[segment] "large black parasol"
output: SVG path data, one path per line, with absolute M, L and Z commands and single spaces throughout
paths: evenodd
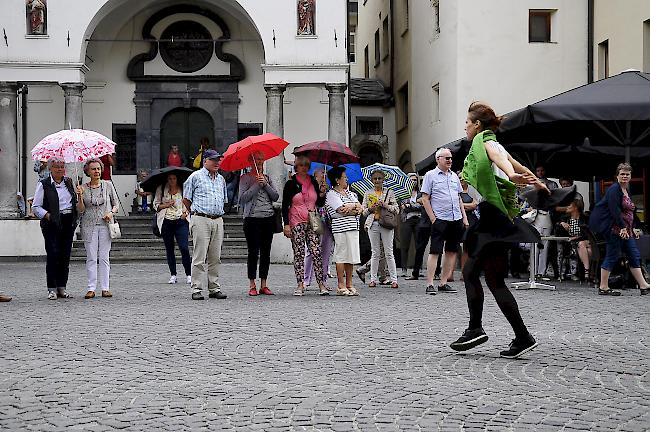
M 177 177 L 178 183 L 180 185 L 194 172 L 191 168 L 170 166 L 152 171 L 151 173 L 140 185 L 143 190 L 147 192 L 155 193 L 158 187 L 159 186 L 167 182 L 167 176 L 174 173 Z
M 498 140 L 510 151 L 549 151 L 549 143 L 575 153 L 586 153 L 617 156 L 629 162 L 630 158 L 650 157 L 650 74 L 637 71 L 627 71 L 612 77 L 579 87 L 533 104 L 508 114 L 497 133 Z

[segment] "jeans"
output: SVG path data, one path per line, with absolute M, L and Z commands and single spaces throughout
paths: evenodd
M 69 264 L 75 226 L 74 228 L 71 214 L 61 215 L 61 227 L 56 227 L 53 223 L 45 222 L 42 231 L 45 243 L 45 248 L 47 256 L 46 267 L 46 278 L 48 291 L 56 291 L 57 289 L 66 288 L 69 272 Z
M 372 249 L 371 264 L 371 282 L 378 282 L 377 277 L 379 262 L 381 254 L 380 244 L 383 244 L 384 251 L 390 276 L 392 282 L 397 282 L 397 272 L 393 249 L 394 230 L 381 227 L 378 222 L 375 221 L 371 226 L 368 233 Z
M 270 256 L 275 224 L 275 216 L 264 217 L 266 218 L 248 217 L 244 218 L 243 227 L 248 249 L 247 265 L 248 279 L 252 281 L 256 279 L 258 257 L 259 255 L 259 273 L 260 279 L 267 279 L 270 265 Z
M 635 239 L 631 238 L 625 240 L 615 234 L 610 234 L 607 240 L 606 251 L 606 255 L 602 264 L 601 268 L 608 271 L 612 270 L 623 253 L 627 256 L 630 268 L 640 268 L 640 254 Z
M 417 227 L 420 221 L 420 217 L 411 217 L 405 221 L 400 224 L 400 239 L 401 261 L 401 266 L 404 271 L 408 268 L 408 257 L 409 251 L 411 244 L 411 239 L 413 238 L 417 246 Z
M 482 318 L 484 299 L 483 289 L 480 280 L 481 272 L 484 272 L 486 284 L 492 293 L 500 309 L 512 327 L 517 338 L 525 338 L 529 334 L 520 314 L 516 300 L 506 285 L 504 280 L 507 275 L 507 257 L 508 245 L 501 243 L 490 243 L 482 248 L 477 257 L 470 257 L 466 262 L 463 273 L 466 289 L 467 300 L 470 318 L 469 325 L 470 329 L 482 327 Z
M 184 219 L 179 219 L 173 220 L 165 219 L 162 226 L 161 235 L 165 245 L 167 262 L 171 275 L 177 275 L 176 266 L 175 245 L 174 240 L 175 238 L 181 253 L 182 264 L 186 275 L 191 276 L 191 260 L 189 252 L 189 223 Z
M 102 291 L 109 291 L 109 286 L 110 264 L 109 257 L 111 246 L 111 239 L 109 230 L 107 225 L 103 221 L 99 224 L 94 226 L 89 238 L 84 238 L 84 243 L 86 251 L 86 266 L 88 278 L 88 291 L 95 291 L 97 287 L 99 278 L 99 286 Z

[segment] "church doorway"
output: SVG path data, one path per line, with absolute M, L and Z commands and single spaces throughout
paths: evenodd
M 160 138 L 160 167 L 167 166 L 167 157 L 172 145 L 177 145 L 180 151 L 185 157 L 187 167 L 192 168 L 193 158 L 198 154 L 201 138 L 207 137 L 211 148 L 214 148 L 215 143 L 213 142 L 214 132 L 214 123 L 211 116 L 204 110 L 197 108 L 178 108 L 171 111 L 164 116 L 161 122 Z

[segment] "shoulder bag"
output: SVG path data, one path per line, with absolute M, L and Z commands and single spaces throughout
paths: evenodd
M 395 229 L 398 225 L 398 216 L 385 207 L 381 207 L 380 212 L 380 216 L 378 221 L 379 225 L 387 229 Z M 385 203 L 388 196 L 388 190 L 384 199 Z
M 108 222 L 107 226 L 108 225 L 109 232 L 111 239 L 119 239 L 121 236 L 121 230 L 119 225 L 115 218 L 114 217 Z

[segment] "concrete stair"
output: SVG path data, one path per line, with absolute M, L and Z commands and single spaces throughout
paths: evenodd
M 155 237 L 151 230 L 151 222 L 154 215 L 142 215 L 137 214 L 118 218 L 122 234 L 120 239 L 113 240 L 111 250 L 110 258 L 112 262 L 121 262 L 150 260 L 154 261 L 165 260 L 165 248 L 162 238 Z M 225 215 L 224 220 L 224 241 L 222 247 L 222 261 L 239 262 L 246 262 L 247 252 L 247 247 L 243 230 L 243 221 L 241 215 Z M 83 241 L 79 239 L 74 239 L 71 257 L 71 261 L 85 261 L 86 255 Z M 177 260 L 180 265 L 180 253 L 176 247 Z M 192 250 L 192 242 L 190 236 L 190 254 Z

